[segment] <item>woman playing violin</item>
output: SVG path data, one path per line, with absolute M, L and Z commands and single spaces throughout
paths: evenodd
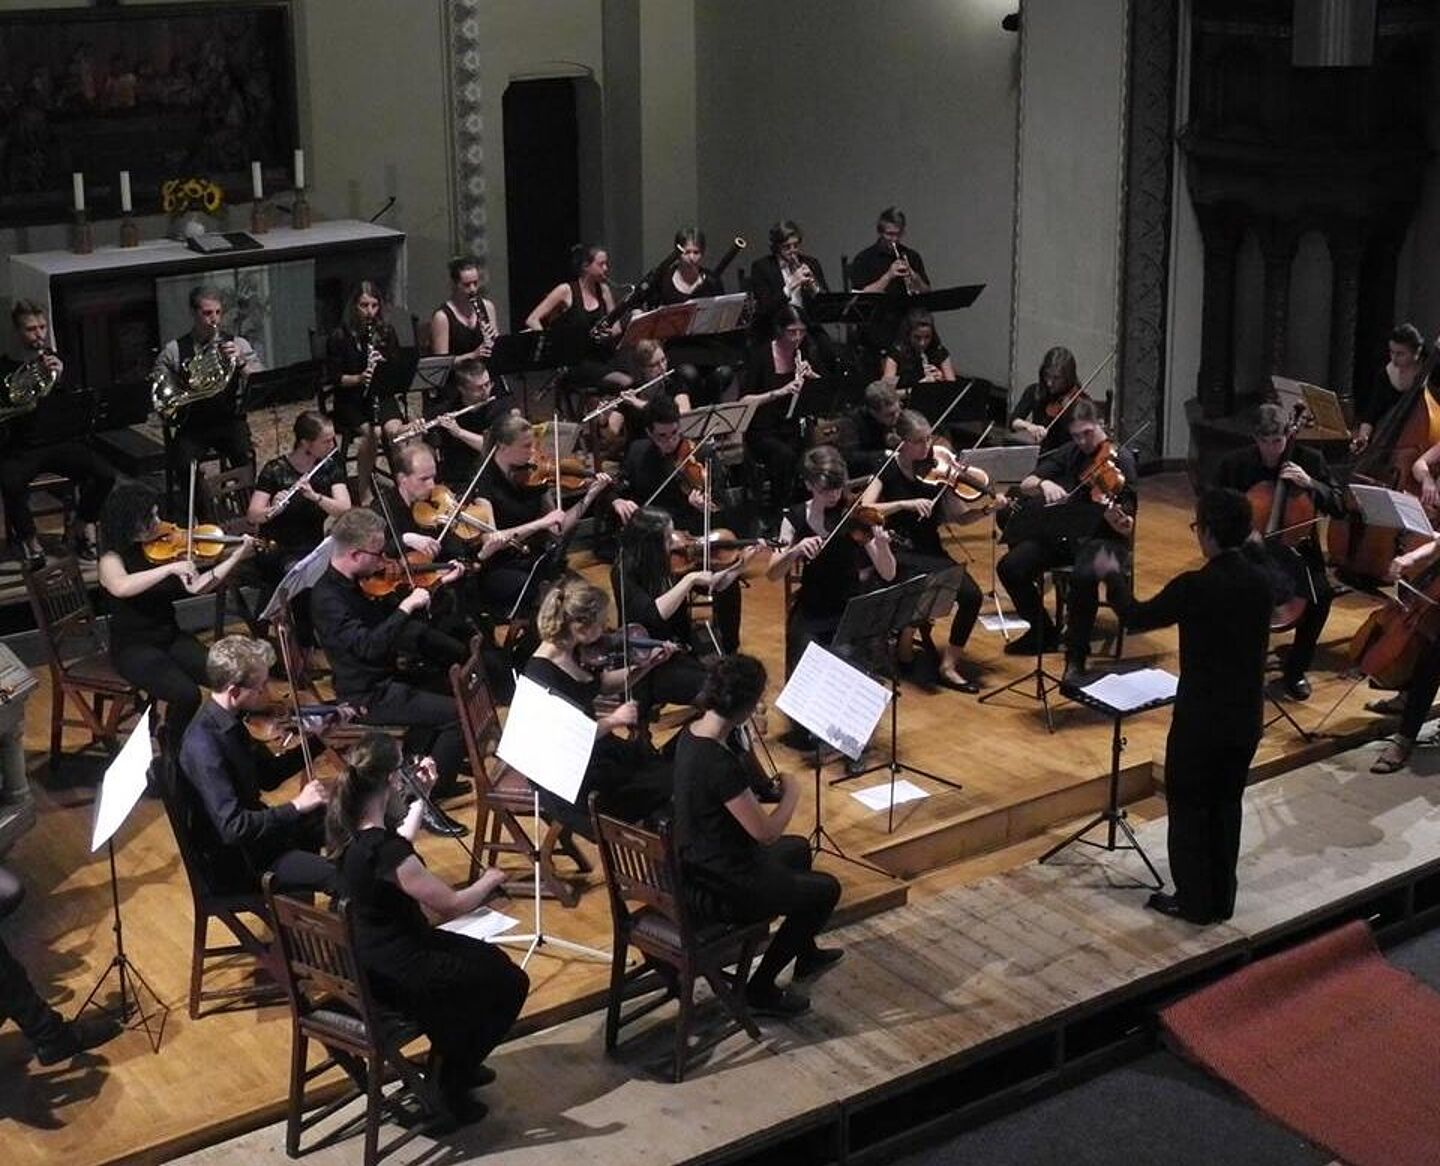
M 852 518 L 844 524 L 850 529 L 836 530 L 849 506 L 847 467 L 841 454 L 832 446 L 818 446 L 806 452 L 802 472 L 810 500 L 788 508 L 781 520 L 779 542 L 786 548 L 771 560 L 766 577 L 778 580 L 796 564 L 800 569 L 800 581 L 786 631 L 787 675 L 794 667 L 810 641 L 828 645 L 833 639 L 848 599 L 869 589 L 896 580 L 898 568 L 888 532 L 882 524 L 864 529 Z
M 934 465 L 934 439 L 928 419 L 914 410 L 904 410 L 895 424 L 899 443 L 896 456 L 865 489 L 861 500 L 884 516 L 888 527 L 904 541 L 896 556 L 901 575 L 908 578 L 954 567 L 955 563 L 943 549 L 938 529 L 954 496 L 949 487 L 937 487 L 921 480 L 925 471 Z M 965 692 L 979 692 L 979 684 L 963 661 L 963 650 L 983 604 L 983 595 L 967 571 L 955 592 L 955 608 L 947 641 L 939 665 L 940 684 Z
M 140 481 L 118 483 L 105 502 L 100 519 L 102 548 L 97 571 L 110 614 L 110 655 L 117 672 L 155 699 L 167 703 L 164 736 L 172 756 L 177 755 L 184 731 L 201 703 L 201 685 L 206 682 L 206 650 L 194 636 L 179 629 L 174 608 L 175 599 L 212 592 L 254 549 L 254 540 L 245 535 L 233 555 L 206 571 L 184 556 L 156 565 L 146 557 L 145 544 L 161 533 L 158 492 Z
M 605 635 L 604 624 L 610 605 L 606 592 L 577 576 L 566 574 L 547 592 L 539 607 L 536 623 L 541 642 L 523 668 L 523 675 L 589 713 L 600 694 L 621 694 L 631 684 L 672 654 L 669 648 L 656 649 L 644 662 L 595 673 L 581 663 L 580 650 Z M 542 792 L 541 804 L 551 815 L 587 837 L 593 832 L 585 805 L 590 793 L 597 793 L 600 811 L 631 821 L 642 821 L 669 804 L 673 788 L 672 767 L 636 739 L 621 739 L 618 731 L 635 727 L 640 719 L 637 702 L 628 699 L 597 719 L 595 747 L 578 797 L 573 805 Z
M 922 384 L 937 382 L 954 382 L 957 378 L 948 350 L 939 340 L 931 314 L 923 309 L 912 309 L 905 317 L 894 345 L 886 354 L 882 367 L 881 378 L 892 383 L 904 393 Z
M 1024 390 L 1010 416 L 1010 429 L 1025 440 L 1040 445 L 1042 454 L 1064 445 L 1069 438 L 1068 424 L 1075 405 L 1084 395 L 1080 390 L 1075 357 L 1068 348 L 1057 346 L 1047 351 L 1042 361 L 1037 380 Z
M 347 303 L 341 326 L 329 335 L 326 351 L 326 377 L 334 385 L 333 412 L 335 426 L 347 441 L 358 437 L 357 468 L 362 504 L 369 497 L 370 483 L 380 445 L 400 428 L 403 418 L 398 395 L 408 378 L 399 366 L 399 341 L 393 327 L 384 319 L 384 296 L 376 282 L 361 280 Z

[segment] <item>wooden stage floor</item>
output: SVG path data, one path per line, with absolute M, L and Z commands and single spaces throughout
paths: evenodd
M 163 998 L 174 1006 L 159 1056 L 151 1054 L 142 1035 L 127 1035 L 66 1071 L 26 1069 L 23 1040 L 12 1027 L 0 1032 L 0 1113 L 12 1118 L 7 1140 L 16 1163 L 156 1161 L 274 1118 L 283 1102 L 290 1041 L 284 1008 L 211 1015 L 192 1023 L 184 1014 L 191 929 L 189 898 L 172 837 L 157 804 L 146 801 L 120 836 L 119 875 L 128 951 Z M 934 871 L 918 883 L 858 874 L 858 867 L 822 858 L 846 883 L 843 920 L 900 905 L 908 892 L 915 911 L 946 914 L 950 890 L 966 876 L 943 869 L 961 859 L 1009 847 L 1099 808 L 1109 765 L 1110 725 L 1082 708 L 1060 705 L 1051 735 L 1035 703 L 1013 694 L 979 707 L 973 697 L 903 685 L 900 706 L 901 759 L 962 781 L 959 792 L 919 781 L 933 796 L 898 809 L 894 833 L 887 833 L 885 815 L 866 810 L 849 792 L 881 778 L 824 789 L 824 824 L 848 855 L 868 856 L 903 877 Z M 47 683 L 30 701 L 26 724 L 40 818 L 7 859 L 28 883 L 28 900 L 6 927 L 6 938 L 60 1009 L 73 1011 L 103 969 L 112 952 L 107 866 L 87 849 L 97 764 L 65 764 L 57 781 L 42 764 L 49 704 Z M 1325 671 L 1373 601 L 1350 594 L 1337 601 L 1309 705 L 1289 707 L 1309 726 L 1340 700 L 1326 727 L 1341 739 L 1306 747 L 1283 722 L 1269 730 L 1257 759 L 1257 775 L 1278 772 L 1380 731 L 1380 723 L 1362 708 L 1367 692 Z M 1199 558 L 1188 528 L 1191 493 L 1182 475 L 1164 475 L 1143 481 L 1137 588 L 1145 596 Z M 533 985 L 525 1022 L 543 1026 L 592 1004 L 605 976 L 599 965 L 542 955 L 529 964 Z M 1126 800 L 1148 797 L 1160 779 L 1167 714 L 1140 715 L 1126 723 Z M 780 587 L 761 578 L 745 594 L 744 642 L 780 676 L 781 653 Z M 573 912 L 545 903 L 547 930 L 580 942 L 607 946 L 610 922 L 602 890 L 594 888 Z M 1020 676 L 1034 661 L 1003 656 L 1000 638 L 978 629 L 971 643 L 989 686 Z M 1127 637 L 1125 656 L 1175 667 L 1175 636 L 1171 632 Z M 421 847 L 435 870 L 458 880 L 467 860 L 453 842 L 425 837 Z M 966 533 L 975 575 L 985 587 L 992 576 L 987 530 L 979 526 Z M 619 1080 L 597 1055 L 592 1066 L 597 1097 Z M 1007 1006 L 976 1023 L 985 1034 L 1013 1019 Z M 813 808 L 807 795 L 792 829 L 803 834 L 813 823 Z M 775 756 L 783 767 L 804 768 L 804 758 L 776 745 Z M 1016 949 L 996 956 L 1003 963 L 1026 959 L 1023 935 Z M 900 927 L 893 910 L 861 927 Z M 821 1098 L 807 1085 L 776 1103 Z M 536 1041 L 574 1041 L 586 1022 L 567 1037 L 537 1036 Z M 759 1054 L 741 1048 L 740 1061 L 754 1062 Z M 1161 935 L 1142 917 L 1144 936 Z M 582 1136 L 584 1124 L 561 1127 Z

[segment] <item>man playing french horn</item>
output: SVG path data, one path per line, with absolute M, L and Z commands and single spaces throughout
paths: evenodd
M 222 330 L 223 305 L 221 293 L 213 287 L 199 287 L 190 292 L 189 303 L 194 318 L 190 332 L 167 343 L 159 354 L 152 377 L 156 411 L 174 426 L 166 453 L 175 481 L 185 481 L 190 463 L 218 453 L 227 467 L 247 463 L 251 457 L 251 434 L 240 397 L 245 377 L 263 368 L 248 340 Z
M 51 394 L 64 379 L 64 363 L 50 347 L 48 318 L 44 307 L 23 298 L 14 303 L 11 314 L 16 354 L 0 355 L 0 447 L 6 450 L 0 462 L 0 489 L 8 535 L 30 569 L 43 568 L 46 560 L 30 510 L 29 484 L 44 471 L 70 478 L 78 487 L 74 527 L 67 533 L 81 559 L 95 560 L 96 519 L 114 481 L 115 471 L 84 439 L 74 437 L 72 410 L 58 409 Z

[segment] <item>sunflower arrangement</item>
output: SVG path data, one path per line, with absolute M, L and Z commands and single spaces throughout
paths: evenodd
M 217 184 L 199 177 L 169 179 L 161 185 L 162 208 L 165 213 L 175 215 L 194 210 L 203 211 L 212 215 L 218 212 L 223 203 L 223 191 Z

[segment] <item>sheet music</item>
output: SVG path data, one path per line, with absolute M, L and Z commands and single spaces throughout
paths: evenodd
M 518 919 L 484 907 L 450 920 L 440 925 L 438 929 L 464 935 L 482 942 L 511 930 L 517 925 Z
M 328 567 L 334 540 L 327 534 L 314 549 L 291 567 L 273 593 L 265 608 L 258 617 L 262 621 L 273 621 L 284 606 L 297 595 L 314 586 L 324 574 Z
M 1416 496 L 1375 486 L 1353 484 L 1351 491 L 1368 524 L 1414 533 L 1427 538 L 1435 538 L 1435 532 L 1427 514 Z
M 691 301 L 697 308 L 689 330 L 690 335 L 712 334 L 733 331 L 741 327 L 741 322 L 748 297 L 745 293 L 733 293 Z
M 891 784 L 887 782 L 882 784 L 853 792 L 851 796 L 873 811 L 884 811 L 889 809 L 891 804 Z M 930 796 L 924 789 L 905 779 L 899 779 L 894 784 L 894 804 L 898 805 Z
M 1087 695 L 1118 711 L 1130 711 L 1154 702 L 1173 699 L 1177 693 L 1178 677 L 1162 669 L 1146 668 L 1122 673 L 1111 673 L 1080 689 Z
M 1023 633 L 1029 629 L 1029 622 L 1025 620 L 1006 616 L 1001 614 L 986 614 L 979 617 L 980 624 L 987 631 L 994 633 Z
M 91 848 L 93 854 L 117 832 L 146 790 L 149 769 L 153 756 L 151 737 L 151 707 L 147 706 L 120 752 L 105 772 L 97 801 Z
M 852 759 L 859 759 L 890 699 L 890 691 L 864 673 L 815 643 L 810 643 L 776 702 L 778 708 L 817 736 Z
M 572 803 L 577 799 L 595 744 L 597 724 L 587 714 L 522 674 L 518 677 L 515 693 L 497 750 L 497 756 L 538 786 Z

